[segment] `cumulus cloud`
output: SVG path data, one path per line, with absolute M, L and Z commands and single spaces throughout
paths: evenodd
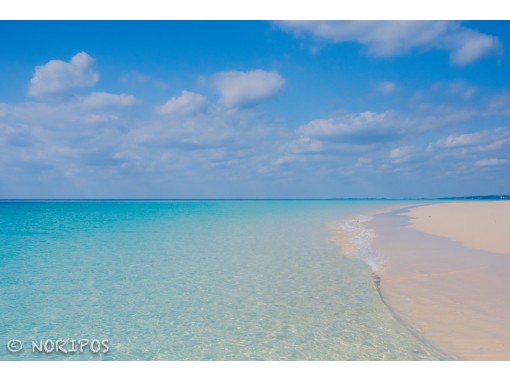
M 164 115 L 168 115 L 175 114 L 184 115 L 191 114 L 203 111 L 207 106 L 207 101 L 204 95 L 188 91 L 182 91 L 180 96 L 173 97 L 169 100 L 163 104 L 156 107 L 155 110 L 157 114 Z
M 0 158 L 4 165 L 8 165 L 13 168 L 21 168 L 26 172 L 33 170 L 48 176 L 55 175 L 62 180 L 72 168 L 75 174 L 83 173 L 90 163 L 115 163 L 111 160 L 117 149 L 122 148 L 122 130 L 119 126 L 119 122 L 126 123 L 126 118 L 121 115 L 97 113 L 81 107 L 77 100 L 71 102 L 27 103 L 11 105 L 8 119 L 5 123 L 6 133 L 4 156 Z
M 213 85 L 219 93 L 221 97 L 221 102 L 228 107 L 242 107 L 255 105 L 281 92 L 285 83 L 284 79 L 277 71 L 253 70 L 244 72 L 238 71 L 229 71 L 217 73 L 213 78 Z
M 459 22 L 445 21 L 279 21 L 279 26 L 297 36 L 308 35 L 319 40 L 336 43 L 353 42 L 364 45 L 370 55 L 381 57 L 388 57 L 407 53 L 414 49 L 442 49 L 450 52 L 450 61 L 453 65 L 464 66 L 480 59 L 490 54 L 498 51 L 501 47 L 497 37 L 487 35 L 475 30 L 462 27 Z
M 386 175 L 391 172 L 407 175 L 420 165 L 464 166 L 491 174 L 498 170 L 504 170 L 510 160 L 510 133 L 505 129 L 468 134 L 447 134 L 440 129 L 446 125 L 460 130 L 463 121 L 483 115 L 472 110 L 440 106 L 410 113 L 399 111 L 348 113 L 311 120 L 297 128 L 277 127 L 267 120 L 259 120 L 260 110 L 251 107 L 280 92 L 286 83 L 277 71 L 254 70 L 245 72 L 235 71 L 224 72 L 208 78 L 205 83 L 213 86 L 220 95 L 219 103 L 211 103 L 201 94 L 185 91 L 158 105 L 140 103 L 144 111 L 134 116 L 130 108 L 138 102 L 133 95 L 102 92 L 53 98 L 49 101 L 36 99 L 24 103 L 0 105 L 0 161 L 4 170 L 28 172 L 73 181 L 77 188 L 89 191 L 97 184 L 98 188 L 119 188 L 119 194 L 125 194 L 125 188 L 141 188 L 141 194 L 147 196 L 143 186 L 153 186 L 161 191 L 158 196 L 167 196 L 166 190 L 184 184 L 180 196 L 189 196 L 190 184 L 207 185 L 193 187 L 205 189 L 203 195 L 211 197 L 210 184 L 218 183 L 219 195 L 224 196 L 225 182 L 242 183 L 251 192 L 251 183 L 260 183 L 270 177 L 273 188 L 275 181 L 300 179 L 300 186 L 289 185 L 290 189 L 316 184 L 323 188 L 320 177 L 335 178 L 339 175 L 357 175 L 356 171 L 372 170 Z M 379 83 L 382 93 L 391 93 L 397 86 L 392 82 Z M 469 88 L 451 84 L 449 90 L 464 97 Z M 506 109 L 506 97 L 501 97 L 491 103 L 496 110 Z M 67 85 L 50 94 L 64 93 L 75 87 Z M 425 134 L 435 130 L 433 137 Z M 430 149 L 424 149 L 430 140 Z M 444 139 L 436 140 L 439 133 Z
M 475 175 L 479 174 L 481 170 L 508 170 L 510 167 L 510 128 L 498 128 L 494 129 L 489 129 L 467 134 L 451 134 L 428 145 L 426 151 L 433 158 L 437 165 L 441 166 L 445 175 Z
M 77 54 L 68 62 L 60 60 L 52 60 L 42 66 L 37 66 L 31 80 L 27 95 L 34 97 L 42 97 L 49 95 L 64 93 L 72 88 L 83 87 L 92 87 L 99 79 L 99 75 L 93 68 L 95 60 L 85 52 L 81 52 Z
M 463 175 L 477 175 L 482 170 L 488 169 L 497 170 L 505 170 L 510 168 L 510 128 L 497 128 L 484 130 L 472 133 L 460 134 L 449 133 L 446 137 L 438 139 L 433 143 L 425 144 L 420 143 L 413 145 L 396 145 L 402 143 L 397 141 L 393 144 L 389 145 L 389 149 L 381 145 L 378 149 L 367 151 L 368 154 L 358 159 L 356 167 L 406 175 L 418 175 L 428 171 L 440 177 Z M 386 150 L 386 154 L 381 153 Z
M 388 111 L 380 113 L 370 112 L 365 112 L 354 114 L 349 114 L 336 118 L 313 120 L 307 124 L 299 128 L 299 132 L 304 136 L 319 140 L 335 141 L 345 143 L 359 145 L 369 145 L 375 142 L 389 141 L 397 138 L 402 133 L 401 124 L 396 122 L 396 114 Z
M 81 99 L 81 104 L 84 108 L 91 109 L 95 109 L 113 107 L 129 107 L 135 104 L 135 96 L 128 94 L 114 94 L 103 92 L 97 92 L 89 95 Z
M 299 156 L 312 156 L 351 155 L 372 150 L 379 145 L 384 145 L 401 139 L 407 126 L 407 122 L 396 113 L 388 111 L 379 113 L 373 112 L 352 113 L 326 119 L 315 119 L 297 129 L 295 133 L 296 137 L 283 147 L 279 159 L 274 162 L 280 164 L 296 161 Z
M 471 109 L 452 108 L 445 105 L 429 108 L 424 112 L 404 113 L 393 110 L 381 112 L 368 112 L 338 114 L 333 117 L 313 120 L 296 129 L 294 139 L 282 146 L 278 153 L 278 158 L 273 161 L 275 167 L 309 167 L 313 163 L 321 167 L 320 171 L 335 170 L 340 159 L 345 168 L 369 170 L 389 171 L 407 176 L 415 173 L 430 160 L 439 166 L 447 165 L 432 158 L 436 156 L 441 157 L 442 153 L 416 143 L 427 139 L 431 132 L 439 133 L 442 129 L 462 126 L 464 122 L 483 116 L 481 112 Z
M 451 134 L 427 146 L 427 152 L 434 155 L 435 159 L 453 167 L 451 172 L 469 172 L 473 166 L 480 168 L 491 167 L 502 167 L 510 161 L 510 128 L 498 128 L 494 129 L 489 129 L 467 134 Z
M 396 91 L 397 87 L 397 85 L 393 82 L 389 81 L 385 81 L 376 85 L 376 91 L 382 94 L 390 94 Z

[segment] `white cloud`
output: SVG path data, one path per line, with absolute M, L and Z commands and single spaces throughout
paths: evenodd
M 225 72 L 204 80 L 205 84 L 213 84 L 221 96 L 219 104 L 210 102 L 201 94 L 185 91 L 157 106 L 142 103 L 143 110 L 153 113 L 137 113 L 135 118 L 129 107 L 138 102 L 133 95 L 100 92 L 53 98 L 49 101 L 33 100 L 19 104 L 0 105 L 0 131 L 0 142 L 5 147 L 0 155 L 2 167 L 17 170 L 21 165 L 31 166 L 33 171 L 59 177 L 64 173 L 69 180 L 76 181 L 77 188 L 89 189 L 93 184 L 118 186 L 120 193 L 130 187 L 118 181 L 132 176 L 134 185 L 142 187 L 146 184 L 160 186 L 163 192 L 172 184 L 189 183 L 216 183 L 224 190 L 226 181 L 233 179 L 244 184 L 270 177 L 276 180 L 300 178 L 303 184 L 315 183 L 315 176 L 334 177 L 369 170 L 378 171 L 384 174 L 398 172 L 407 175 L 420 166 L 455 167 L 463 166 L 492 175 L 495 170 L 506 170 L 502 160 L 510 160 L 504 149 L 510 147 L 507 133 L 499 132 L 482 138 L 486 143 L 468 145 L 466 141 L 475 140 L 477 136 L 443 135 L 446 145 L 457 145 L 459 149 L 442 147 L 434 133 L 433 140 L 424 134 L 434 130 L 439 133 L 443 126 L 468 129 L 460 122 L 481 116 L 476 110 L 454 108 L 444 105 L 406 114 L 394 111 L 337 114 L 333 117 L 313 120 L 298 128 L 278 127 L 265 119 L 258 119 L 261 110 L 247 106 L 256 104 L 282 90 L 285 80 L 276 72 L 256 70 L 247 72 Z M 442 89 L 463 96 L 470 89 L 443 83 Z M 395 84 L 388 81 L 382 91 L 393 92 Z M 503 97 L 492 106 L 499 109 L 507 104 Z M 465 158 L 461 149 L 479 149 Z M 429 141 L 437 143 L 429 153 L 424 148 Z M 83 178 L 87 179 L 89 186 L 79 186 Z M 172 117 L 157 117 L 155 113 Z M 494 169 L 480 169 L 492 165 Z M 482 149 L 493 149 L 485 154 Z
M 300 165 L 319 164 L 334 170 L 337 157 L 352 168 L 377 169 L 387 169 L 401 172 L 409 175 L 414 172 L 430 158 L 432 151 L 413 144 L 413 139 L 424 139 L 427 134 L 433 131 L 438 131 L 448 126 L 457 126 L 461 122 L 481 116 L 476 110 L 451 108 L 446 106 L 438 106 L 423 112 L 403 114 L 396 111 L 348 113 L 325 119 L 315 119 L 300 127 L 296 130 L 294 138 L 286 144 L 282 145 L 278 152 L 279 158 L 272 163 L 276 166 L 286 163 L 286 167 Z
M 419 151 L 418 150 L 415 146 L 402 146 L 404 147 L 399 147 L 391 150 L 390 154 L 390 158 L 393 163 L 403 163 L 409 161 L 413 156 L 415 154 Z
M 7 135 L 5 141 L 9 146 L 4 149 L 7 153 L 3 158 L 4 165 L 8 163 L 13 167 L 23 167 L 27 170 L 45 170 L 45 175 L 54 175 L 59 176 L 69 171 L 72 166 L 78 175 L 90 165 L 114 165 L 119 161 L 114 159 L 115 150 L 121 148 L 123 130 L 120 125 L 130 122 L 127 118 L 117 114 L 92 113 L 87 109 L 83 108 L 78 98 L 71 101 L 57 102 L 31 102 L 10 105 L 8 124 L 13 132 Z
M 491 130 L 486 130 L 465 134 L 451 134 L 432 143 L 425 147 L 414 145 L 397 146 L 390 150 L 388 156 L 381 156 L 378 150 L 371 151 L 373 162 L 364 165 L 358 162 L 357 167 L 387 169 L 395 173 L 408 174 L 415 174 L 429 170 L 444 176 L 471 174 L 477 176 L 482 168 L 506 169 L 510 167 L 510 128 L 499 128 Z
M 447 22 L 441 21 L 421 21 L 417 22 L 413 21 L 284 21 L 279 23 L 283 28 L 289 30 L 298 35 L 305 34 L 309 34 L 316 38 L 327 41 L 339 43 L 346 42 L 357 42 L 367 46 L 371 54 L 379 56 L 390 56 L 405 52 L 414 47 L 422 45 L 434 40 L 446 32 L 448 26 Z
M 81 52 L 72 57 L 70 62 L 58 60 L 52 60 L 42 66 L 37 66 L 34 73 L 29 86 L 28 95 L 34 97 L 43 97 L 47 95 L 58 94 L 68 91 L 70 89 L 78 87 L 92 87 L 99 79 L 99 74 L 93 69 L 94 59 L 85 52 Z
M 354 114 L 348 114 L 338 118 L 322 119 L 313 120 L 307 124 L 299 128 L 299 132 L 304 136 L 319 140 L 337 141 L 343 143 L 359 145 L 369 145 L 375 142 L 386 141 L 396 139 L 401 133 L 401 126 L 396 121 L 396 114 L 388 111 L 383 113 L 365 112 Z
M 276 95 L 284 88 L 285 81 L 281 75 L 275 71 L 253 70 L 248 72 L 234 71 L 230 71 L 217 73 L 213 79 L 213 84 L 221 96 L 221 102 L 228 107 L 239 107 L 255 105 L 266 99 Z
M 135 96 L 128 94 L 112 94 L 104 92 L 97 92 L 89 95 L 81 99 L 81 104 L 84 108 L 89 109 L 95 109 L 113 107 L 129 107 L 135 104 Z
M 464 171 L 470 170 L 468 163 L 473 163 L 477 167 L 498 166 L 504 164 L 506 160 L 510 160 L 510 128 L 498 128 L 490 130 L 484 130 L 467 134 L 452 134 L 446 137 L 428 145 L 427 150 L 428 153 L 433 153 L 436 160 L 443 162 L 451 162 L 453 166 L 456 165 Z M 494 156 L 500 156 L 495 159 Z
M 506 159 L 491 158 L 478 160 L 475 163 L 476 166 L 483 167 L 487 167 L 498 166 L 508 164 L 510 160 Z
M 253 113 L 249 109 L 233 110 L 222 107 L 212 107 L 206 112 L 199 112 L 183 114 L 178 112 L 171 118 L 156 118 L 143 124 L 138 128 L 130 132 L 130 138 L 138 145 L 154 146 L 187 150 L 209 149 L 218 147 L 235 145 L 235 140 L 242 139 L 245 134 L 253 125 Z
M 407 53 L 414 49 L 442 49 L 450 52 L 450 63 L 459 66 L 464 66 L 501 49 L 497 37 L 484 34 L 474 30 L 463 27 L 458 22 L 448 21 L 282 21 L 278 23 L 282 28 L 291 32 L 297 36 L 310 35 L 316 39 L 334 43 L 355 42 L 366 46 L 369 54 L 381 57 L 393 56 Z
M 165 103 L 155 108 L 156 113 L 162 115 L 177 114 L 184 115 L 196 113 L 205 110 L 207 103 L 206 97 L 200 94 L 188 91 L 182 91 L 180 96 L 173 97 Z
M 439 139 L 432 147 L 449 149 L 450 148 L 460 148 L 490 144 L 510 141 L 510 131 L 505 128 L 498 128 L 494 130 L 485 130 L 468 134 L 452 134 L 443 139 Z
M 355 113 L 342 115 L 334 118 L 313 120 L 297 129 L 295 138 L 283 147 L 280 157 L 286 156 L 285 162 L 290 162 L 300 156 L 307 156 L 306 160 L 310 160 L 312 156 L 323 156 L 340 155 L 344 156 L 372 150 L 380 144 L 387 144 L 393 141 L 400 139 L 404 131 L 404 121 L 399 119 L 398 115 L 390 111 L 380 113 L 372 112 Z
M 376 85 L 376 91 L 377 91 L 382 94 L 390 94 L 396 91 L 397 87 L 398 86 L 394 83 L 390 81 L 385 81 Z
M 450 60 L 451 63 L 458 66 L 464 66 L 476 61 L 485 56 L 497 51 L 501 48 L 497 37 L 483 34 L 477 31 L 459 27 L 456 31 L 447 36 L 445 42 L 447 47 L 451 49 Z
M 482 133 L 467 134 L 455 135 L 450 135 L 443 139 L 438 140 L 434 145 L 436 146 L 434 147 L 447 148 L 463 147 L 467 146 L 474 145 L 480 142 L 481 139 L 486 132 Z

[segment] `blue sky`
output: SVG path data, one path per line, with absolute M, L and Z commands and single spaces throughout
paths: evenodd
M 0 79 L 0 198 L 313 198 L 336 197 L 430 197 L 510 193 L 510 65 L 508 61 L 510 30 L 508 21 L 460 22 L 437 21 L 393 22 L 302 21 L 288 22 L 156 22 L 72 22 L 0 22 Z

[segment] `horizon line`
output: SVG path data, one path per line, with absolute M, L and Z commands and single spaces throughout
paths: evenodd
M 316 198 L 0 198 L 0 202 L 11 201 L 281 201 L 285 200 L 302 201 L 321 201 L 344 200 L 435 200 L 488 199 L 510 199 L 510 194 L 503 194 L 499 195 L 480 195 L 458 196 L 426 197 L 338 197 Z

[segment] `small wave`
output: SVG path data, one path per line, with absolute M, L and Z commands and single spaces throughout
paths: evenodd
M 367 227 L 365 223 L 373 219 L 371 216 L 359 216 L 355 218 L 341 223 L 337 231 L 339 236 L 339 242 L 343 249 L 343 253 L 347 256 L 361 259 L 371 267 L 376 275 L 384 263 L 383 257 L 372 247 L 372 242 L 376 235 L 374 230 Z

